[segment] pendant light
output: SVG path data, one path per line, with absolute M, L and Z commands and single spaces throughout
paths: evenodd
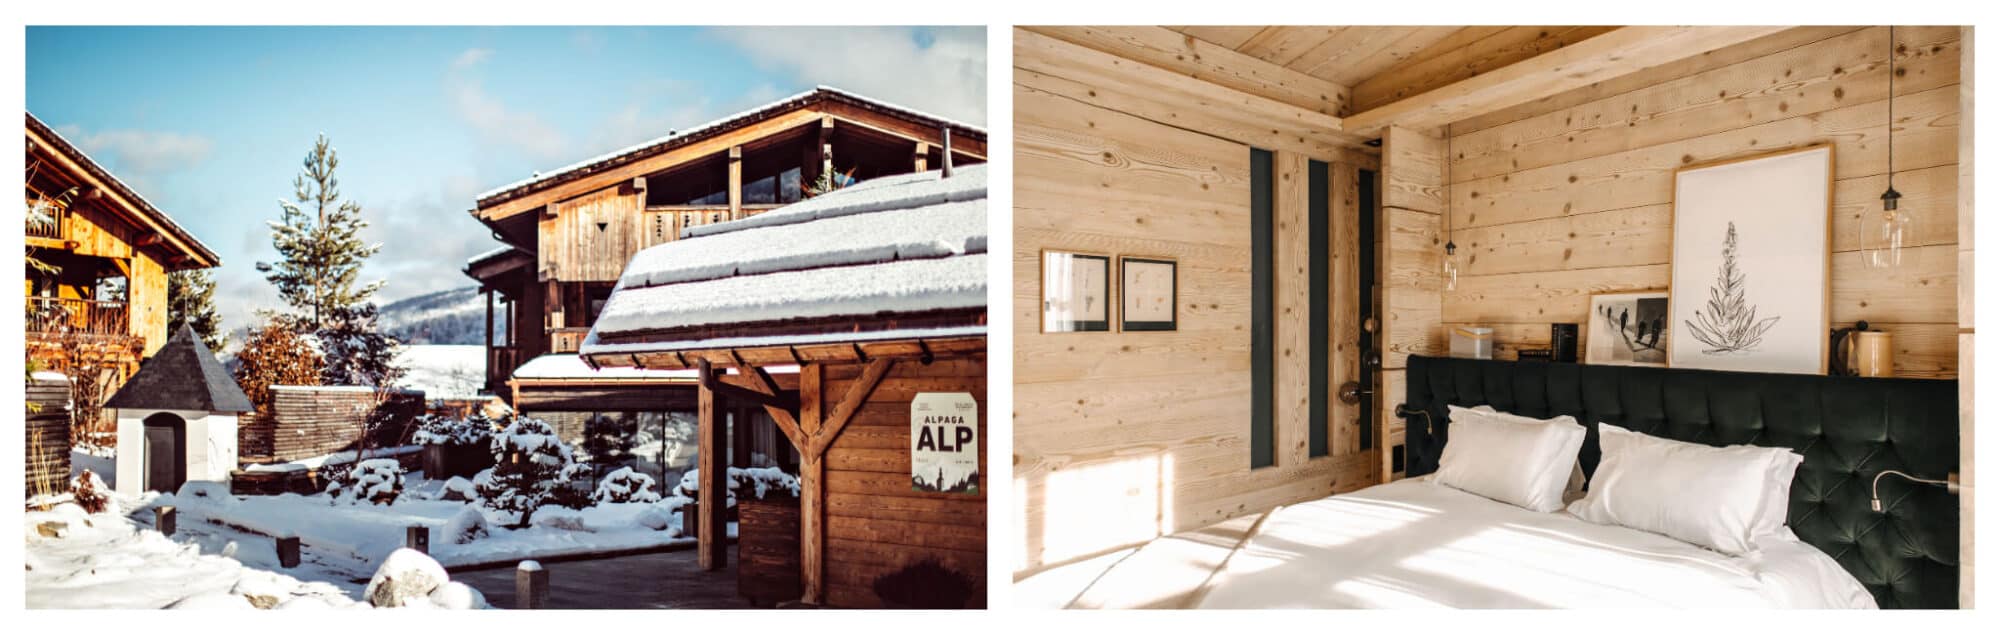
M 1893 187 L 1894 169 L 1893 155 L 1895 122 L 1894 109 L 1897 44 L 1895 28 L 1892 24 L 1889 28 L 1888 69 L 1889 76 L 1886 178 L 1889 186 L 1881 196 L 1882 210 L 1879 214 L 1864 214 L 1860 217 L 1864 264 L 1872 268 L 1885 269 L 1901 266 L 1904 248 L 1907 242 L 1913 239 L 1916 228 L 1914 219 L 1906 212 L 1899 210 L 1899 200 L 1903 195 Z
M 1450 173 L 1453 157 L 1451 153 L 1452 140 L 1449 125 L 1444 130 L 1448 149 L 1444 158 L 1443 216 L 1445 233 L 1447 238 L 1441 270 L 1441 285 L 1444 292 L 1456 291 L 1459 275 L 1459 266 L 1455 253 L 1456 247 L 1451 238 L 1451 227 L 1450 192 L 1451 184 Z

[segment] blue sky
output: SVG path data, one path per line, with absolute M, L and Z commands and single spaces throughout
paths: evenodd
M 466 258 L 498 245 L 467 213 L 477 192 L 824 84 L 982 126 L 987 113 L 984 27 L 747 27 L 743 28 L 399 27 L 200 28 L 192 27 L 29 27 L 26 39 L 27 108 L 180 222 L 221 255 L 219 303 L 232 329 L 278 301 L 253 265 L 274 258 L 265 221 L 274 219 L 316 134 L 327 133 L 340 153 L 341 191 L 361 204 L 383 251 L 365 269 L 364 278 L 388 280 L 383 301 L 472 283 L 458 272 Z

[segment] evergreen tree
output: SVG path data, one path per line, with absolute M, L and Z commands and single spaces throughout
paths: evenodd
M 380 244 L 364 244 L 358 234 L 369 224 L 361 218 L 362 206 L 351 200 L 342 200 L 337 177 L 338 156 L 327 137 L 321 134 L 303 160 L 301 173 L 294 181 L 296 203 L 280 200 L 282 220 L 270 222 L 274 246 L 281 257 L 276 263 L 257 263 L 257 267 L 277 288 L 282 299 L 300 311 L 314 329 L 324 328 L 339 308 L 364 304 L 383 284 L 382 280 L 364 284 L 357 281 L 364 261 L 382 248 Z M 301 204 L 312 208 L 310 212 L 301 208 Z
M 172 271 L 168 277 L 168 332 L 176 332 L 183 324 L 191 327 L 211 351 L 220 352 L 227 342 L 227 335 L 222 331 L 219 313 L 214 303 L 215 282 L 209 270 Z
M 321 371 L 322 382 L 328 385 L 368 386 L 385 387 L 392 386 L 404 375 L 405 369 L 394 366 L 393 362 L 400 348 L 400 342 L 394 337 L 381 333 L 377 328 L 378 308 L 372 303 L 328 307 L 320 327 L 311 334 L 324 361 Z

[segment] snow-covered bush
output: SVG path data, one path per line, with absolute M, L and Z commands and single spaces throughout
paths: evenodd
M 420 445 L 445 445 L 468 446 L 489 444 L 493 433 L 493 421 L 478 413 L 466 418 L 460 418 L 430 414 L 423 414 L 416 419 L 417 430 L 412 437 L 413 442 Z
M 732 508 L 739 497 L 758 500 L 787 497 L 797 499 L 800 495 L 800 484 L 797 478 L 777 468 L 747 468 L 729 467 L 726 476 L 729 493 L 726 504 Z M 693 499 L 698 498 L 700 478 L 699 470 L 688 470 L 672 493 L 677 496 Z
M 83 469 L 77 476 L 72 478 L 70 484 L 73 500 L 88 513 L 94 514 L 111 511 L 112 501 L 109 496 L 111 489 L 99 476 L 89 469 Z
M 533 526 L 570 531 L 590 532 L 596 530 L 589 525 L 583 514 L 576 510 L 554 505 L 549 505 L 536 510 L 533 515 Z
M 330 480 L 326 492 L 338 503 L 353 504 L 364 501 L 376 504 L 392 504 L 400 496 L 404 485 L 404 469 L 395 458 L 378 458 L 360 461 L 340 479 Z
M 679 505 L 669 508 L 664 505 L 654 505 L 647 508 L 634 518 L 637 523 L 649 529 L 656 530 L 666 530 L 672 528 L 677 528 L 677 513 Z
M 453 544 L 466 544 L 488 536 L 490 532 L 487 519 L 479 509 L 469 506 L 462 509 L 445 523 L 443 530 L 443 538 Z
M 231 494 L 226 485 L 211 481 L 186 481 L 176 492 L 174 498 L 181 506 L 192 506 L 202 504 L 217 506 L 234 506 L 239 500 Z
M 442 500 L 451 501 L 469 502 L 478 500 L 478 494 L 472 481 L 460 476 L 453 476 L 445 481 L 437 497 Z
M 646 503 L 660 501 L 660 495 L 655 489 L 655 480 L 649 475 L 636 471 L 629 467 L 621 467 L 608 475 L 601 481 L 592 496 L 592 501 L 599 504 L 639 502 Z
M 435 589 L 428 597 L 430 603 L 437 608 L 460 610 L 482 610 L 491 608 L 481 592 L 465 584 L 458 582 L 448 582 Z
M 488 509 L 514 517 L 513 526 L 528 526 L 536 509 L 552 504 L 575 508 L 587 505 L 589 465 L 576 462 L 570 448 L 558 438 L 552 426 L 542 420 L 530 418 L 515 418 L 500 432 L 493 437 L 490 446 L 496 461 L 496 466 L 480 472 L 473 479 L 474 488 L 482 505 Z

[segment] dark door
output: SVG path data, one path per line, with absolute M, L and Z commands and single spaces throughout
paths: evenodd
M 186 480 L 185 423 L 180 417 L 171 414 L 161 413 L 149 417 L 144 421 L 145 447 L 144 459 L 145 489 L 149 491 L 176 492 Z

